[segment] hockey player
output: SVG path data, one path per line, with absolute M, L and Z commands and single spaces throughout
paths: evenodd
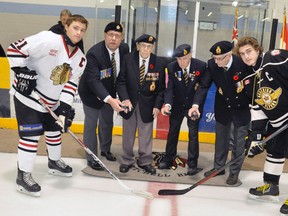
M 285 50 L 273 50 L 262 54 L 262 48 L 256 39 L 251 37 L 244 37 L 239 40 L 235 51 L 240 55 L 245 64 L 249 65 L 252 73 L 239 83 L 239 90 L 245 88 L 251 98 L 251 114 L 252 118 L 251 129 L 246 144 L 246 151 L 249 157 L 253 157 L 265 150 L 256 141 L 262 140 L 265 132 L 268 136 L 284 125 L 288 123 L 288 88 L 287 84 L 288 76 L 287 72 L 288 68 L 288 52 Z M 285 160 L 286 146 L 288 142 L 288 136 L 287 129 L 271 140 L 267 142 L 265 148 L 267 152 L 263 175 L 264 185 L 259 187 L 249 189 L 249 197 L 258 200 L 275 201 L 279 201 L 279 182 Z M 280 209 L 280 213 L 288 215 L 288 198 Z
M 71 124 L 75 114 L 71 107 L 78 83 L 80 77 L 86 65 L 86 60 L 85 56 L 82 52 L 75 44 L 83 38 L 89 22 L 82 15 L 74 15 L 68 18 L 65 28 L 66 35 L 59 35 L 49 31 L 43 31 L 35 35 L 17 41 L 11 44 L 7 51 L 7 55 L 11 68 L 15 73 L 14 81 L 11 89 L 10 94 L 14 95 L 14 102 L 19 134 L 18 151 L 18 173 L 16 182 L 18 191 L 34 196 L 40 196 L 41 187 L 36 183 L 31 174 L 33 170 L 37 151 L 37 146 L 41 135 L 45 134 L 45 141 L 47 145 L 49 173 L 54 175 L 67 176 L 72 176 L 72 168 L 64 163 L 61 159 L 61 132 L 66 132 L 68 128 Z M 57 124 L 53 118 L 38 102 L 33 96 L 32 92 L 36 92 L 40 97 L 59 117 L 63 123 Z

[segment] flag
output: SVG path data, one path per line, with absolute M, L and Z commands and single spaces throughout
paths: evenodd
M 281 33 L 280 44 L 280 49 L 283 49 L 288 50 L 288 36 L 286 20 L 286 7 L 284 7 L 284 11 L 283 15 L 284 13 L 283 24 Z
M 238 30 L 237 26 L 238 16 L 238 7 L 236 7 L 235 10 L 235 16 L 233 28 L 232 35 L 232 43 L 233 47 L 237 45 L 238 39 Z

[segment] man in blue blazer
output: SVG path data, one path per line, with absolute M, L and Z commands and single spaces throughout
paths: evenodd
M 198 135 L 199 119 L 193 121 L 187 114 L 192 105 L 195 92 L 199 85 L 200 80 L 204 76 L 206 68 L 206 63 L 202 61 L 192 57 L 191 48 L 190 44 L 182 44 L 176 48 L 173 55 L 177 60 L 167 64 L 166 73 L 168 73 L 169 78 L 167 87 L 165 91 L 165 97 L 164 106 L 161 111 L 163 115 L 170 115 L 169 122 L 170 125 L 167 140 L 164 160 L 158 166 L 159 169 L 168 169 L 173 165 L 173 161 L 177 154 L 177 148 L 179 133 L 184 117 L 187 117 L 187 123 L 189 130 L 188 153 L 188 168 L 187 175 L 195 175 L 198 171 L 199 144 Z M 203 106 L 200 106 L 201 111 Z

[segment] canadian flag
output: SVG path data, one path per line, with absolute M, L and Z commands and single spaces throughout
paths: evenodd
M 236 7 L 235 10 L 235 16 L 233 28 L 232 35 L 232 44 L 234 48 L 237 44 L 238 40 L 238 30 L 237 26 L 238 14 L 238 7 Z

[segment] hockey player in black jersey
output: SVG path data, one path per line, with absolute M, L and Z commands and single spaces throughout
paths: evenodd
M 264 135 L 268 136 L 288 123 L 288 51 L 284 50 L 272 50 L 262 54 L 262 48 L 254 37 L 243 37 L 238 42 L 236 50 L 246 65 L 250 66 L 251 71 L 250 75 L 245 78 L 240 82 L 238 88 L 240 92 L 244 87 L 249 94 L 251 101 L 251 129 L 246 144 L 246 154 L 251 158 L 258 154 L 263 152 L 264 148 L 257 142 L 263 139 Z M 249 189 L 249 197 L 255 199 L 275 202 L 279 201 L 279 182 L 283 169 L 288 142 L 288 132 L 287 129 L 266 143 L 265 148 L 267 152 L 263 175 L 264 185 L 259 187 Z M 279 210 L 283 214 L 288 215 L 288 198 Z

